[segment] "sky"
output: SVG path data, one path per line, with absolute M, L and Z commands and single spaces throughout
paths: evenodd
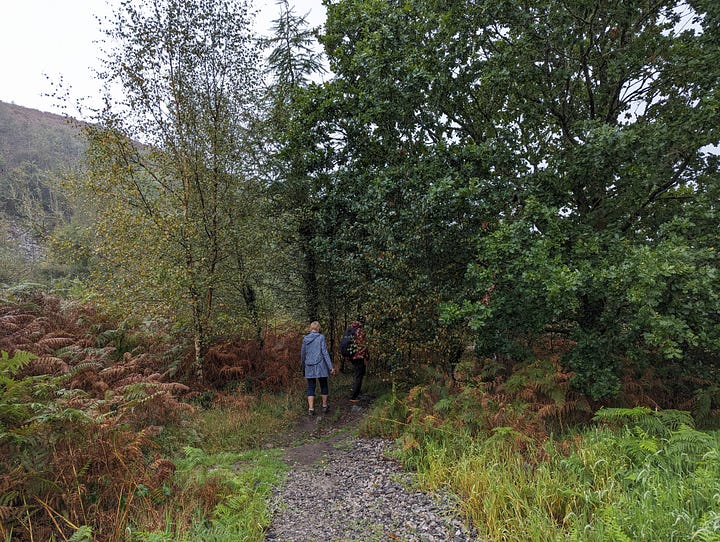
M 52 82 L 58 83 L 62 80 L 64 88 L 68 88 L 72 99 L 99 95 L 100 87 L 94 77 L 93 68 L 99 68 L 100 49 L 96 42 L 101 38 L 96 17 L 104 18 L 112 13 L 112 7 L 120 4 L 119 0 L 0 0 L 0 101 L 53 113 L 61 113 L 62 109 L 56 98 L 45 96 L 53 91 Z M 298 15 L 308 14 L 308 20 L 312 26 L 322 25 L 325 18 L 325 10 L 321 0 L 289 0 Z M 254 0 L 254 7 L 260 11 L 257 20 L 260 33 L 266 34 L 269 22 L 277 16 L 279 8 L 274 0 Z

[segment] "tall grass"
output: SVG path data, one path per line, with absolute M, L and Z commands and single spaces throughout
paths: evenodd
M 595 418 L 599 424 L 561 439 L 534 440 L 512 428 L 498 427 L 484 436 L 466 431 L 451 420 L 442 420 L 432 415 L 414 418 L 405 410 L 403 419 L 389 415 L 403 411 L 391 397 L 379 409 L 364 427 L 378 429 L 378 419 L 385 419 L 385 433 L 398 437 L 399 456 L 408 467 L 416 470 L 418 483 L 426 490 L 448 489 L 457 495 L 462 514 L 477 527 L 480 540 L 510 542 L 581 541 L 585 542 L 660 541 L 720 541 L 720 434 L 696 431 L 688 414 L 671 411 L 657 413 L 638 409 L 603 411 Z
M 198 411 L 185 427 L 169 431 L 164 438 L 163 447 L 174 455 L 173 460 L 176 470 L 166 495 L 159 497 L 154 515 L 139 519 L 131 530 L 130 539 L 145 542 L 223 542 L 227 541 L 258 542 L 264 539 L 264 532 L 270 521 L 269 503 L 272 489 L 283 475 L 287 467 L 279 458 L 278 451 L 260 446 L 305 410 L 297 407 L 302 404 L 301 393 L 292 391 L 284 394 L 269 394 L 258 396 L 231 395 L 218 397 L 209 408 Z
M 146 542 L 174 541 L 189 542 L 225 542 L 235 541 L 258 542 L 264 539 L 264 532 L 270 522 L 269 502 L 272 490 L 285 468 L 275 451 L 251 451 L 239 453 L 225 452 L 209 454 L 200 449 L 187 447 L 185 451 L 185 457 L 177 462 L 178 469 L 175 474 L 175 495 L 164 507 L 164 526 L 150 531 L 135 530 L 131 539 Z

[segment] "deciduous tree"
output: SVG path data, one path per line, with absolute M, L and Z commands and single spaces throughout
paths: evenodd
M 456 2 L 346 0 L 330 3 L 324 43 L 336 79 L 315 97 L 312 132 L 315 156 L 322 147 L 333 160 L 316 161 L 316 170 L 335 178 L 334 190 L 353 195 L 355 245 L 363 257 L 368 297 L 408 300 L 408 308 L 437 292 L 445 309 L 441 322 L 467 322 L 481 354 L 504 352 L 519 360 L 531 353 L 527 347 L 548 331 L 561 332 L 570 341 L 563 363 L 575 372 L 574 385 L 598 399 L 618 393 L 621 365 L 630 361 L 668 377 L 668 387 L 701 367 L 703 378 L 717 379 L 719 288 L 717 270 L 717 154 L 710 149 L 718 143 L 719 13 L 715 1 L 582 0 L 566 4 L 555 0 Z M 432 332 L 434 316 L 425 310 L 417 327 Z
M 105 22 L 107 58 L 101 77 L 107 84 L 104 109 L 98 113 L 96 124 L 88 130 L 91 146 L 89 161 L 91 168 L 87 193 L 98 197 L 98 252 L 104 264 L 106 291 L 127 295 L 127 300 L 143 303 L 145 310 L 160 310 L 180 323 L 187 322 L 192 330 L 196 375 L 201 378 L 204 352 L 223 314 L 231 317 L 239 308 L 232 303 L 233 290 L 237 285 L 249 307 L 257 299 L 252 280 L 254 267 L 273 227 L 264 228 L 263 198 L 256 180 L 248 133 L 258 96 L 260 59 L 246 0 L 161 0 L 143 1 L 123 0 L 112 19 Z

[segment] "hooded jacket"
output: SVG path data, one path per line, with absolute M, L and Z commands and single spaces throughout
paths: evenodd
M 333 368 L 332 362 L 327 347 L 324 335 L 318 332 L 311 332 L 303 338 L 301 349 L 301 362 L 304 369 L 305 378 L 318 378 L 327 377 Z

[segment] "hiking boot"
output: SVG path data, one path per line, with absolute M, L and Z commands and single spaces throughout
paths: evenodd
M 310 416 L 314 416 L 315 412 L 314 409 L 308 409 L 308 413 Z
M 322 408 L 322 410 L 323 414 L 327 414 L 329 407 L 326 405 L 325 404 Z

